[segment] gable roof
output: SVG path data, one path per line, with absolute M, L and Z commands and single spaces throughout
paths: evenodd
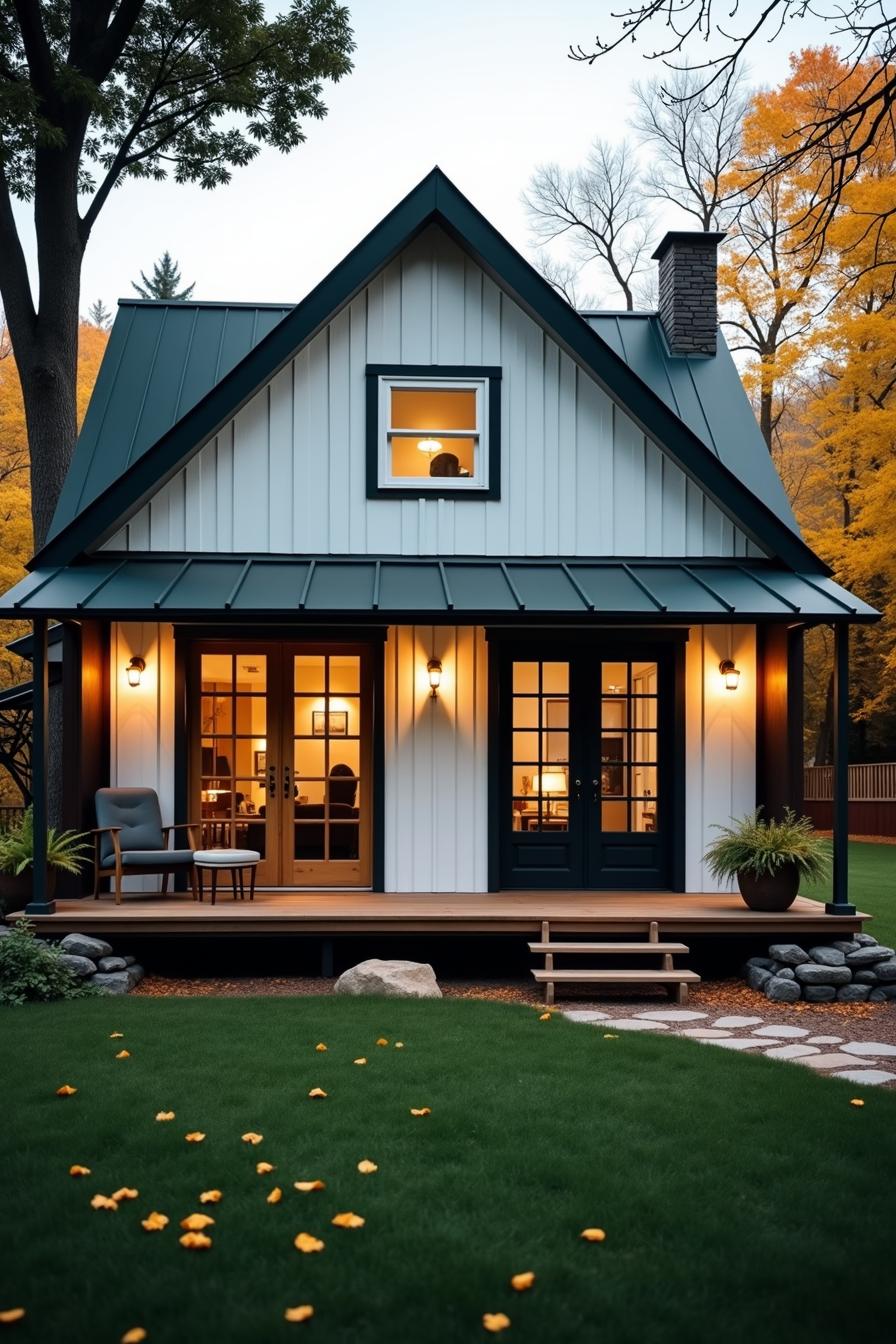
M 47 543 L 31 564 L 65 564 L 104 542 L 153 492 L 165 483 L 367 283 L 432 222 L 438 224 L 533 318 L 548 329 L 556 341 L 721 508 L 731 515 L 753 540 L 792 567 L 823 573 L 829 572 L 799 536 L 792 518 L 782 514 L 779 495 L 766 471 L 764 482 L 769 498 L 749 487 L 705 439 L 590 323 L 574 311 L 436 167 L 427 175 L 301 303 L 291 310 L 226 373 L 138 454 L 139 433 L 131 441 L 125 466 L 110 474 L 106 456 L 79 442 L 72 468 L 73 484 Z M 745 454 L 766 450 L 756 428 L 741 451 Z M 107 381 L 116 382 L 112 367 Z

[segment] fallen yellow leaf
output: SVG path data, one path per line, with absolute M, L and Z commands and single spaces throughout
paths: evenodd
M 21 1307 L 17 1307 L 0 1311 L 0 1324 L 12 1324 L 21 1320 L 25 1317 L 26 1313 L 25 1309 Z
M 190 1232 L 201 1231 L 207 1227 L 213 1225 L 215 1221 L 211 1216 L 201 1213 L 194 1213 L 180 1220 L 180 1227 Z
M 158 1111 L 155 1116 L 155 1120 L 159 1122 L 167 1122 L 173 1120 L 175 1117 L 175 1111 Z
M 110 1034 L 110 1039 L 121 1039 L 124 1037 L 124 1033 L 118 1032 L 117 1031 Z
M 139 1194 L 138 1189 L 123 1187 L 114 1192 L 111 1198 L 117 1202 L 120 1202 L 137 1199 Z
M 603 1039 L 617 1039 L 619 1035 L 612 1033 L 603 1033 Z
M 352 1061 L 356 1065 L 366 1065 L 368 1061 L 366 1057 L 359 1057 Z
M 163 1230 L 168 1224 L 170 1220 L 167 1216 L 160 1212 L 152 1211 L 141 1222 L 142 1227 L 148 1232 L 153 1232 Z
M 91 1174 L 91 1168 L 77 1164 L 70 1166 L 69 1173 L 71 1177 L 83 1177 Z
M 381 1037 L 376 1040 L 376 1045 L 382 1047 L 388 1046 L 389 1042 L 386 1038 Z
M 241 1136 L 243 1142 L 251 1145 L 256 1146 L 263 1141 L 263 1134 L 250 1131 Z
M 357 1165 L 357 1170 L 363 1174 L 371 1174 L 378 1171 L 378 1165 L 368 1159 L 363 1159 Z
M 315 1048 L 317 1052 L 326 1052 L 328 1048 L 326 1044 L 320 1041 Z
M 427 1107 L 421 1108 L 410 1108 L 410 1114 L 416 1117 L 429 1116 L 431 1113 L 431 1108 Z
M 281 1187 L 274 1187 L 269 1193 L 266 1198 L 266 1203 L 273 1205 L 281 1202 L 283 1193 Z
M 296 1249 L 303 1253 L 310 1253 L 319 1252 L 324 1249 L 325 1243 L 321 1240 L 309 1234 L 302 1232 L 295 1237 L 294 1242 Z
M 511 1277 L 510 1282 L 511 1287 L 516 1291 L 520 1292 L 525 1291 L 531 1288 L 535 1280 L 535 1276 L 534 1272 L 528 1271 L 515 1274 Z
M 399 1041 L 395 1043 L 395 1049 L 403 1049 L 404 1047 L 404 1043 L 400 1041 Z
M 857 1098 L 853 1098 L 850 1102 L 851 1105 L 855 1107 L 863 1107 L 865 1103 L 863 1099 Z
M 600 1228 L 586 1228 L 580 1234 L 581 1238 L 590 1242 L 603 1242 L 606 1238 L 606 1232 Z
M 121 1338 L 121 1344 L 140 1344 L 147 1339 L 147 1331 L 141 1327 L 134 1327 L 126 1332 Z
M 123 1049 L 115 1055 L 115 1059 L 125 1059 L 130 1057 L 130 1053 L 127 1049 Z
M 301 1322 L 310 1319 L 314 1314 L 314 1307 L 308 1304 L 306 1304 L 286 1309 L 284 1313 L 285 1320 L 292 1322 Z
M 551 1012 L 544 1012 L 540 1014 L 539 1019 L 541 1021 L 547 1021 L 551 1020 L 552 1016 Z
M 317 1179 L 308 1181 L 298 1181 L 294 1182 L 294 1188 L 301 1192 L 309 1192 L 326 1188 L 324 1181 Z
M 76 1094 L 77 1088 L 67 1084 L 64 1084 L 56 1090 L 56 1095 L 60 1097 L 67 1097 Z
M 100 1194 L 95 1194 L 90 1201 L 92 1208 L 99 1210 L 116 1211 L 118 1207 L 117 1202 L 113 1199 Z
M 332 1225 L 339 1227 L 352 1229 L 363 1227 L 365 1223 L 364 1218 L 350 1211 L 336 1214 L 331 1220 Z
M 261 1161 L 256 1164 L 256 1170 L 259 1175 L 271 1173 L 275 1170 L 275 1166 L 268 1162 L 264 1161 Z
M 182 1235 L 179 1239 L 180 1244 L 187 1249 L 202 1250 L 208 1249 L 212 1247 L 212 1242 L 211 1238 L 201 1232 L 196 1232 L 188 1231 Z
M 185 1137 L 186 1142 L 193 1143 L 198 1143 L 203 1142 L 206 1136 L 205 1133 L 198 1131 L 194 1131 L 186 1134 Z
M 317 1099 L 326 1098 L 328 1094 L 321 1087 L 315 1087 L 307 1093 L 310 1099 Z
M 216 1189 L 200 1192 L 199 1200 L 201 1204 L 215 1204 L 221 1201 L 222 1196 L 222 1192 Z
M 484 1313 L 482 1320 L 483 1326 L 485 1330 L 491 1333 L 498 1333 L 510 1327 L 511 1323 L 510 1318 L 503 1312 L 496 1313 Z

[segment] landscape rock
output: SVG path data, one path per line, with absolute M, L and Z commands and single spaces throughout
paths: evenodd
M 95 975 L 96 967 L 95 963 L 87 957 L 68 953 L 63 953 L 60 958 L 60 962 L 73 974 L 80 978 L 84 978 Z
M 878 1003 L 886 1001 L 888 997 L 883 988 L 877 987 L 870 990 L 868 1002 L 873 1003 Z
M 126 955 L 121 958 L 124 962 L 126 966 L 130 966 L 134 964 L 136 960 L 135 956 L 130 955 Z
M 853 983 L 864 984 L 871 986 L 876 985 L 879 981 L 876 969 L 866 969 L 853 972 Z
M 874 973 L 880 983 L 885 983 L 896 982 L 896 958 L 876 964 L 874 968 Z
M 128 963 L 124 958 L 115 955 L 101 957 L 97 963 L 98 969 L 102 972 L 112 972 L 125 970 Z
M 794 944 L 775 944 L 770 946 L 769 953 L 771 958 L 783 964 L 797 966 L 810 962 L 810 957 L 805 950 Z
M 846 957 L 843 951 L 833 947 L 823 946 L 818 946 L 809 949 L 809 954 L 813 962 L 826 966 L 842 966 L 846 964 Z
M 756 967 L 767 970 L 771 970 L 772 966 L 775 964 L 771 958 L 765 957 L 757 956 L 749 958 L 745 964 L 745 974 L 750 967 Z
M 853 940 L 861 946 L 877 946 L 878 944 L 876 938 L 866 933 L 858 933 L 854 935 Z
M 777 973 L 777 977 L 792 981 L 796 979 L 794 969 L 791 967 L 782 967 Z
M 857 952 L 847 954 L 846 963 L 850 968 L 861 969 L 879 962 L 884 962 L 893 958 L 895 954 L 893 948 L 866 945 L 861 947 Z
M 442 997 L 432 965 L 401 960 L 383 960 L 374 958 L 365 961 L 345 971 L 338 979 L 334 987 L 334 993 L 352 995 L 382 995 L 390 997 L 435 998 Z
M 824 966 L 811 963 L 797 966 L 795 971 L 796 979 L 806 986 L 816 986 L 821 985 L 838 986 L 850 983 L 852 976 L 848 966 Z
M 70 933 L 63 938 L 60 945 L 63 952 L 82 957 L 86 957 L 96 962 L 102 957 L 111 955 L 113 951 L 112 947 L 105 941 L 94 937 L 77 933 Z
M 113 995 L 122 995 L 127 994 L 130 987 L 128 973 L 123 971 L 109 973 L 99 972 L 92 978 L 90 983 L 103 993 Z
M 792 980 L 778 976 L 772 976 L 764 987 L 764 993 L 771 1002 L 797 1002 L 801 996 L 801 990 L 795 979 Z
M 127 967 L 124 972 L 128 979 L 129 988 L 133 988 L 144 978 L 145 972 L 143 967 L 135 963 Z
M 833 1001 L 836 997 L 836 989 L 830 985 L 820 985 L 816 984 L 806 986 L 803 992 L 804 999 L 808 1002 L 828 1002 Z
M 863 945 L 854 939 L 852 940 L 836 940 L 830 945 L 834 948 L 846 954 L 857 950 Z
M 0 937 L 6 936 L 10 935 L 13 931 L 12 927 L 4 924 L 0 924 Z
M 747 968 L 747 982 L 750 987 L 755 990 L 762 990 L 767 983 L 773 978 L 769 970 L 754 965 Z
M 841 1002 L 862 1002 L 867 1001 L 871 992 L 871 986 L 864 984 L 851 983 L 840 987 L 837 991 L 837 1000 Z

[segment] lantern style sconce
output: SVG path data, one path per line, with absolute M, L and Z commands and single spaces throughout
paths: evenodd
M 732 659 L 725 659 L 720 662 L 719 667 L 720 672 L 723 676 L 725 688 L 732 691 L 737 689 L 741 673 L 734 663 Z
M 442 672 L 442 661 L 434 657 L 427 662 L 427 670 L 430 689 L 430 698 L 435 699 L 437 698 Z
M 139 656 L 132 656 L 126 669 L 127 679 L 129 686 L 136 687 L 140 685 L 143 672 L 145 671 L 146 665 L 145 660 Z

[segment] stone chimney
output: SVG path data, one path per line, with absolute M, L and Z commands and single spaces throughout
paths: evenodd
M 659 282 L 659 315 L 672 354 L 712 356 L 716 355 L 717 327 L 717 245 L 726 235 L 721 232 L 673 232 L 666 234 L 652 256 L 658 262 Z

